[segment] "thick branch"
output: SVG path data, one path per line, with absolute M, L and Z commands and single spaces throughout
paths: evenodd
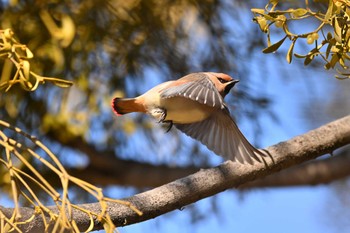
M 134 161 L 130 161 L 117 158 L 111 163 L 116 163 L 116 167 L 127 166 L 123 168 L 111 170 L 104 170 L 97 168 L 92 164 L 83 169 L 71 168 L 66 170 L 72 175 L 97 185 L 123 185 L 143 188 L 156 187 L 196 172 L 201 168 L 192 166 L 188 167 L 172 167 L 164 165 L 155 165 Z M 321 160 L 314 160 L 296 167 L 288 168 L 279 172 L 275 173 L 240 186 L 239 189 L 269 187 L 281 187 L 292 186 L 311 185 L 326 184 L 350 176 L 350 153 L 344 153 Z M 60 180 L 57 178 L 57 184 L 60 184 Z
M 110 167 L 103 169 L 90 163 L 87 167 L 81 168 L 65 168 L 69 174 L 98 186 L 119 185 L 130 186 L 140 188 L 153 188 L 186 176 L 196 172 L 202 168 L 194 166 L 183 167 L 162 165 L 155 165 L 131 160 L 127 160 L 114 157 L 110 159 Z M 294 186 L 309 185 L 326 184 L 350 176 L 350 154 L 343 153 L 336 156 L 325 159 L 311 161 L 296 167 L 289 168 L 260 179 L 250 182 L 239 187 L 240 189 L 270 187 L 279 187 Z M 61 187 L 61 180 L 50 170 L 45 170 L 42 174 L 53 187 Z M 101 154 L 101 160 L 108 159 Z M 25 170 L 26 173 L 31 174 L 29 170 Z
M 343 179 L 350 175 L 350 153 L 348 153 L 325 159 L 308 162 L 299 166 L 292 167 L 267 176 L 263 178 L 252 181 L 242 185 L 238 188 L 243 189 L 248 189 L 266 187 L 280 187 L 293 186 L 312 185 L 327 184 L 332 182 L 336 180 Z
M 189 176 L 125 199 L 130 202 L 143 212 L 143 216 L 139 216 L 126 206 L 110 203 L 108 211 L 114 223 L 118 226 L 127 225 L 147 220 L 177 209 L 230 188 L 237 187 L 255 179 L 263 177 L 285 168 L 289 167 L 331 152 L 336 149 L 350 143 L 350 116 L 348 116 L 328 124 L 302 135 L 270 147 L 265 150 L 270 154 L 272 159 L 266 159 L 265 163 L 257 163 L 252 165 L 236 163 L 228 161 L 217 167 L 201 170 Z M 86 229 L 89 223 L 89 218 L 76 209 L 73 216 L 81 230 Z M 39 216 L 29 225 L 23 226 L 27 232 L 41 232 L 44 230 L 41 217 Z M 24 220 L 33 214 L 33 211 L 27 208 L 23 208 L 21 213 Z M 98 212 L 99 208 L 98 203 L 81 205 L 83 207 Z M 102 229 L 102 225 L 96 221 L 95 230 Z

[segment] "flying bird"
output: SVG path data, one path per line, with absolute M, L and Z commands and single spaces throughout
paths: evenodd
M 114 98 L 112 101 L 112 106 L 116 115 L 121 115 L 133 112 L 140 112 L 149 114 L 159 121 L 157 123 L 170 123 L 169 131 L 172 125 L 187 135 L 199 141 L 212 151 L 228 160 L 238 161 L 242 163 L 247 162 L 252 164 L 254 160 L 261 162 L 261 156 L 265 156 L 262 151 L 253 147 L 243 135 L 234 121 L 231 117 L 224 99 L 231 89 L 239 80 L 234 79 L 227 74 L 210 72 L 202 72 L 189 74 L 177 80 L 162 83 L 154 87 L 145 93 L 135 98 Z

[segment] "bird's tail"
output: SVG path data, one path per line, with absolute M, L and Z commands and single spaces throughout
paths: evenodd
M 139 103 L 136 98 L 114 98 L 112 101 L 112 107 L 116 115 L 122 115 L 133 112 L 145 112 L 145 109 L 143 105 Z

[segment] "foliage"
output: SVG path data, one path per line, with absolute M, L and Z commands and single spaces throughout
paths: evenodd
M 293 53 L 295 57 L 304 59 L 304 65 L 310 64 L 315 57 L 319 56 L 324 60 L 324 69 L 334 69 L 338 64 L 343 70 L 336 69 L 341 76 L 335 76 L 338 78 L 350 78 L 350 74 L 348 71 L 348 67 L 350 59 L 349 53 L 350 51 L 350 32 L 349 28 L 350 10 L 350 2 L 339 0 L 329 0 L 327 11 L 323 13 L 319 11 L 312 10 L 308 0 L 305 0 L 305 8 L 290 8 L 286 10 L 278 10 L 279 0 L 274 0 L 269 2 L 264 9 L 259 9 L 255 8 L 251 10 L 255 15 L 254 20 L 259 26 L 262 31 L 267 34 L 267 39 L 268 47 L 263 50 L 264 53 L 271 53 L 277 51 L 287 38 L 291 41 L 287 54 L 286 59 L 288 63 L 292 63 Z M 298 34 L 290 30 L 290 25 L 294 24 L 298 24 L 297 29 L 305 20 L 311 18 L 317 20 L 319 25 L 316 29 L 306 33 Z M 301 55 L 294 52 L 295 43 L 303 39 L 310 45 L 314 44 L 314 48 L 310 50 L 307 54 Z M 280 40 L 272 45 L 270 37 L 272 30 L 272 25 L 282 30 L 285 36 Z
M 0 216 L 2 220 L 0 226 L 0 232 L 12 232 L 10 231 L 22 232 L 21 225 L 29 223 L 34 220 L 36 216 L 41 216 L 47 230 L 54 232 L 61 232 L 65 231 L 74 232 L 80 232 L 76 223 L 71 217 L 72 213 L 72 209 L 77 209 L 87 214 L 90 219 L 90 227 L 85 231 L 91 231 L 94 226 L 94 218 L 103 223 L 106 232 L 114 232 L 115 227 L 107 212 L 107 201 L 120 203 L 128 206 L 141 216 L 142 212 L 135 208 L 131 203 L 119 200 L 111 199 L 104 196 L 101 189 L 89 183 L 68 174 L 66 170 L 55 155 L 41 142 L 36 138 L 11 125 L 4 121 L 0 120 L 0 125 L 9 131 L 0 130 L 0 146 L 4 149 L 0 155 L 0 171 L 2 176 L 1 183 L 2 191 L 8 193 L 15 207 L 11 217 L 7 216 L 0 209 Z M 2 75 L 0 81 L 0 90 L 9 91 L 13 85 L 19 83 L 23 90 L 28 91 L 35 91 L 39 85 L 47 82 L 51 82 L 57 86 L 62 87 L 69 87 L 74 83 L 61 79 L 41 76 L 32 71 L 29 60 L 33 58 L 33 54 L 27 46 L 18 42 L 14 37 L 14 32 L 10 29 L 0 30 L 0 58 L 5 59 Z M 95 198 L 100 204 L 101 212 L 99 213 L 89 211 L 72 203 L 68 196 L 72 187 L 77 187 L 81 189 L 80 193 L 85 192 Z M 20 206 L 21 202 L 27 203 L 26 207 L 32 207 L 35 211 L 31 217 L 22 222 L 17 220 L 21 218 Z M 55 177 L 60 180 L 61 187 L 59 188 L 53 186 L 42 174 L 44 170 L 50 170 Z M 46 206 L 50 201 L 60 211 L 56 212 Z M 13 64 L 16 68 L 13 78 L 11 77 Z M 28 140 L 32 145 L 27 147 Z M 22 139 L 14 139 L 21 135 Z M 49 216 L 50 221 L 45 220 Z
M 8 137 L 4 130 L 0 130 L 0 145 L 5 150 L 1 153 L 0 162 L 0 166 L 5 167 L 1 171 L 6 171 L 2 176 L 1 186 L 9 192 L 15 207 L 11 217 L 6 216 L 0 209 L 0 216 L 2 220 L 0 224 L 1 232 L 10 232 L 14 230 L 17 232 L 22 232 L 19 227 L 23 224 L 27 224 L 34 220 L 34 217 L 41 216 L 46 228 L 53 232 L 62 232 L 67 229 L 70 232 L 80 232 L 76 223 L 71 217 L 73 208 L 77 209 L 87 214 L 90 218 L 90 226 L 86 231 L 91 231 L 94 226 L 94 217 L 104 223 L 105 232 L 113 232 L 115 227 L 107 212 L 107 201 L 120 203 L 128 206 L 138 214 L 143 214 L 130 203 L 123 201 L 106 198 L 103 194 L 101 189 L 85 181 L 69 175 L 57 158 L 43 143 L 33 136 L 29 135 L 18 128 L 10 126 L 8 123 L 0 120 L 0 126 L 13 132 L 13 137 Z M 100 203 L 101 211 L 100 213 L 91 212 L 72 203 L 69 198 L 69 187 L 76 186 L 93 197 Z M 35 211 L 33 216 L 23 222 L 17 221 L 21 218 L 20 207 L 20 199 L 26 202 L 28 207 L 32 207 Z M 51 185 L 42 174 L 44 169 L 49 169 L 60 180 L 61 186 L 61 191 Z M 41 199 L 50 199 L 58 209 L 58 214 L 44 204 Z M 36 190 L 40 189 L 45 195 L 45 198 L 39 197 Z M 40 171 L 32 165 L 37 163 L 41 165 Z M 22 136 L 22 138 L 16 140 L 14 136 Z M 25 145 L 29 140 L 32 145 L 30 146 Z M 51 220 L 47 222 L 46 216 Z
M 30 64 L 29 60 L 35 56 L 33 54 L 27 46 L 19 43 L 14 37 L 14 32 L 10 29 L 6 29 L 4 30 L 0 30 L 0 57 L 6 59 L 4 66 L 2 69 L 3 71 L 0 80 L 0 90 L 4 89 L 7 91 L 15 84 L 19 83 L 24 90 L 29 91 L 33 91 L 37 89 L 38 85 L 47 82 L 51 82 L 58 86 L 63 87 L 68 87 L 72 85 L 72 82 L 61 79 L 41 76 L 31 71 Z M 11 71 L 14 64 L 16 68 L 15 74 L 11 78 Z

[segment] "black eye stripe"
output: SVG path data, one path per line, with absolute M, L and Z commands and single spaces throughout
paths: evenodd
M 217 77 L 218 79 L 221 83 L 225 83 L 228 82 L 228 81 L 221 78 Z

